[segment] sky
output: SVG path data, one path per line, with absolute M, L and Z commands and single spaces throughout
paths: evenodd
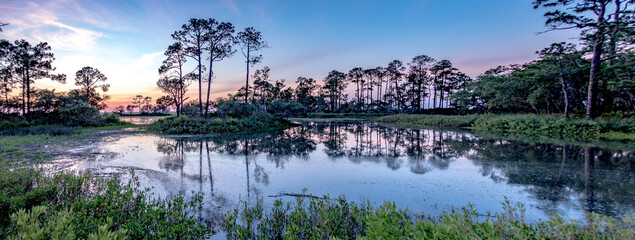
M 407 63 L 416 55 L 427 55 L 438 60 L 447 59 L 463 72 L 475 77 L 486 70 L 501 65 L 524 63 L 536 59 L 535 52 L 555 42 L 574 41 L 578 33 L 573 31 L 558 31 L 536 34 L 547 29 L 544 24 L 543 9 L 534 10 L 530 0 L 427 0 L 371 1 L 339 0 L 333 1 L 271 0 L 252 1 L 230 0 L 208 1 L 177 1 L 165 0 L 131 1 L 54 0 L 44 1 L 14 0 L 0 0 L 0 22 L 9 23 L 3 30 L 0 37 L 8 40 L 25 39 L 32 43 L 49 42 L 56 59 L 53 64 L 57 73 L 67 74 L 67 84 L 55 83 L 49 80 L 40 80 L 34 85 L 39 88 L 54 88 L 61 92 L 78 87 L 74 85 L 75 72 L 85 66 L 97 68 L 109 79 L 110 108 L 128 104 L 136 94 L 157 98 L 163 94 L 157 89 L 158 69 L 165 57 L 163 53 L 173 41 L 170 35 L 191 18 L 209 18 L 232 23 L 238 32 L 247 27 L 253 27 L 262 33 L 263 38 L 270 47 L 262 50 L 263 61 L 254 68 L 271 67 L 270 79 L 286 79 L 287 86 L 294 86 L 294 82 L 299 76 L 315 78 L 319 83 L 331 69 L 346 72 L 355 67 L 369 68 L 386 65 L 395 58 Z M 241 87 L 245 80 L 245 59 L 239 50 L 235 56 L 214 64 L 215 78 L 212 83 L 212 98 L 225 96 Z M 194 94 L 197 90 L 192 88 L 189 94 Z

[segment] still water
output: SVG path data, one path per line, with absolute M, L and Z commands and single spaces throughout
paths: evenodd
M 527 220 L 533 222 L 547 218 L 552 212 L 583 221 L 585 212 L 591 211 L 612 216 L 628 215 L 635 211 L 635 154 L 634 147 L 628 145 L 596 147 L 592 146 L 581 147 L 559 144 L 528 143 L 492 138 L 485 138 L 466 132 L 388 127 L 373 123 L 305 123 L 301 126 L 284 130 L 257 134 L 203 137 L 181 136 L 170 137 L 139 133 L 116 135 L 94 145 L 77 149 L 93 156 L 79 159 L 57 159 L 56 169 L 91 171 L 95 174 L 121 174 L 127 176 L 132 168 L 144 187 L 151 187 L 153 192 L 160 196 L 194 191 L 205 193 L 204 201 L 211 218 L 219 216 L 235 206 L 239 200 L 253 202 L 262 197 L 266 206 L 271 206 L 277 195 L 288 193 L 301 193 L 304 188 L 312 195 L 344 196 L 349 200 L 359 202 L 369 201 L 375 205 L 390 201 L 412 212 L 436 215 L 448 210 L 472 203 L 481 213 L 500 212 L 504 199 L 525 204 Z M 291 196 L 282 199 L 292 200 Z
M 120 116 L 120 120 L 125 122 L 129 122 L 138 125 L 146 125 L 151 124 L 160 119 L 166 118 L 168 116 Z

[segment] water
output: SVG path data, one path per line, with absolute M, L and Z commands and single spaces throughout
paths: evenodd
M 317 195 L 344 196 L 349 200 L 360 202 L 369 201 L 375 205 L 390 201 L 413 212 L 437 215 L 444 211 L 471 204 L 482 213 L 502 211 L 504 199 L 525 204 L 527 220 L 533 222 L 548 218 L 549 214 L 557 213 L 569 218 L 583 220 L 585 212 L 592 211 L 611 216 L 627 215 L 634 212 L 635 170 L 635 147 L 628 145 L 596 147 L 537 143 L 526 143 L 489 137 L 485 138 L 466 132 L 445 131 L 388 127 L 373 123 L 327 123 L 306 123 L 302 126 L 280 131 L 256 134 L 203 137 L 164 137 L 150 134 L 132 133 L 112 136 L 92 146 L 81 146 L 81 151 L 91 153 L 76 159 L 63 158 L 56 160 L 58 169 L 90 171 L 96 174 L 129 174 L 130 169 L 134 169 L 143 186 L 153 188 L 153 192 L 160 196 L 192 191 L 203 192 L 205 205 L 211 217 L 217 217 L 235 206 L 239 200 L 253 202 L 262 197 L 266 206 L 271 206 L 277 195 L 288 193 L 300 193 L 306 188 L 308 194 Z M 292 197 L 281 197 L 288 200 Z
M 120 119 L 122 121 L 128 122 L 139 125 L 146 125 L 151 124 L 160 119 L 162 119 L 167 117 L 169 116 L 121 116 Z

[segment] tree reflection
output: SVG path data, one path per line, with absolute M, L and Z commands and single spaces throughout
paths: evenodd
M 199 153 L 199 181 L 203 178 L 203 157 L 207 158 L 211 191 L 215 190 L 211 168 L 215 166 L 210 159 L 210 152 L 233 156 L 244 160 L 248 197 L 259 192 L 257 186 L 271 185 L 266 164 L 254 156 L 259 155 L 279 169 L 291 170 L 284 167 L 292 159 L 309 160 L 309 155 L 319 149 L 329 158 L 335 160 L 343 159 L 356 163 L 367 162 L 380 163 L 393 170 L 404 168 L 417 175 L 448 169 L 458 159 L 467 159 L 480 168 L 481 174 L 499 183 L 521 185 L 544 205 L 539 207 L 549 211 L 556 211 L 561 204 L 575 206 L 580 203 L 585 210 L 614 216 L 622 212 L 632 211 L 635 207 L 631 197 L 635 184 L 633 165 L 635 161 L 635 152 L 629 150 L 588 147 L 578 147 L 571 145 L 510 140 L 502 138 L 481 137 L 464 132 L 388 127 L 373 123 L 345 123 L 328 122 L 324 123 L 308 123 L 291 129 L 253 134 L 238 134 L 197 138 L 164 138 L 156 142 L 157 150 L 166 155 L 158 164 L 168 171 L 183 171 L 185 153 Z

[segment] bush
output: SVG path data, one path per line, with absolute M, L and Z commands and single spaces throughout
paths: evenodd
M 503 203 L 503 212 L 492 215 L 483 215 L 473 209 L 472 204 L 455 211 L 447 212 L 437 217 L 423 216 L 415 218 L 405 210 L 401 210 L 393 203 L 386 202 L 378 208 L 348 202 L 342 198 L 332 201 L 328 197 L 318 198 L 308 195 L 297 196 L 295 205 L 277 200 L 270 211 L 263 211 L 261 199 L 255 206 L 250 207 L 244 202 L 237 208 L 225 214 L 225 229 L 228 239 L 398 239 L 635 239 L 635 222 L 633 217 L 624 217 L 620 220 L 591 213 L 587 215 L 587 222 L 566 221 L 556 215 L 547 221 L 532 224 L 525 222 L 522 204 Z
M 276 100 L 271 103 L 268 107 L 267 111 L 276 117 L 286 118 L 289 117 L 301 117 L 306 116 L 307 112 L 307 108 L 301 104 L 296 101 L 288 101 Z
M 68 126 L 100 126 L 105 125 L 105 121 L 101 117 L 98 109 L 90 106 L 82 101 L 78 103 L 64 106 L 59 109 L 58 122 Z
M 251 104 L 239 102 L 236 100 L 220 100 L 217 104 L 217 112 L 219 116 L 224 118 L 228 117 L 235 118 L 241 118 L 250 116 L 258 110 L 257 107 Z
M 172 239 L 205 239 L 210 232 L 195 218 L 201 210 L 202 198 L 198 193 L 188 200 L 181 194 L 167 199 L 154 199 L 147 189 L 141 189 L 137 178 L 133 175 L 129 182 L 122 184 L 118 178 L 107 180 L 62 173 L 48 176 L 39 171 L 26 168 L 11 169 L 0 168 L 0 239 Z
M 105 123 L 109 125 L 113 125 L 120 124 L 121 122 L 118 114 L 112 113 L 106 113 L 102 115 L 103 120 L 104 118 Z
M 229 212 L 225 216 L 225 224 L 224 229 L 227 233 L 227 239 L 329 239 L 348 238 L 352 239 L 363 233 L 365 228 L 364 217 L 369 213 L 370 209 L 347 201 L 342 197 L 332 200 L 327 197 L 317 198 L 312 196 L 309 198 L 297 197 L 294 205 L 288 202 L 284 203 L 280 200 L 276 200 L 272 209 L 265 213 L 262 207 L 262 199 L 259 200 L 255 206 L 250 207 L 244 202 L 238 205 L 242 206 Z

